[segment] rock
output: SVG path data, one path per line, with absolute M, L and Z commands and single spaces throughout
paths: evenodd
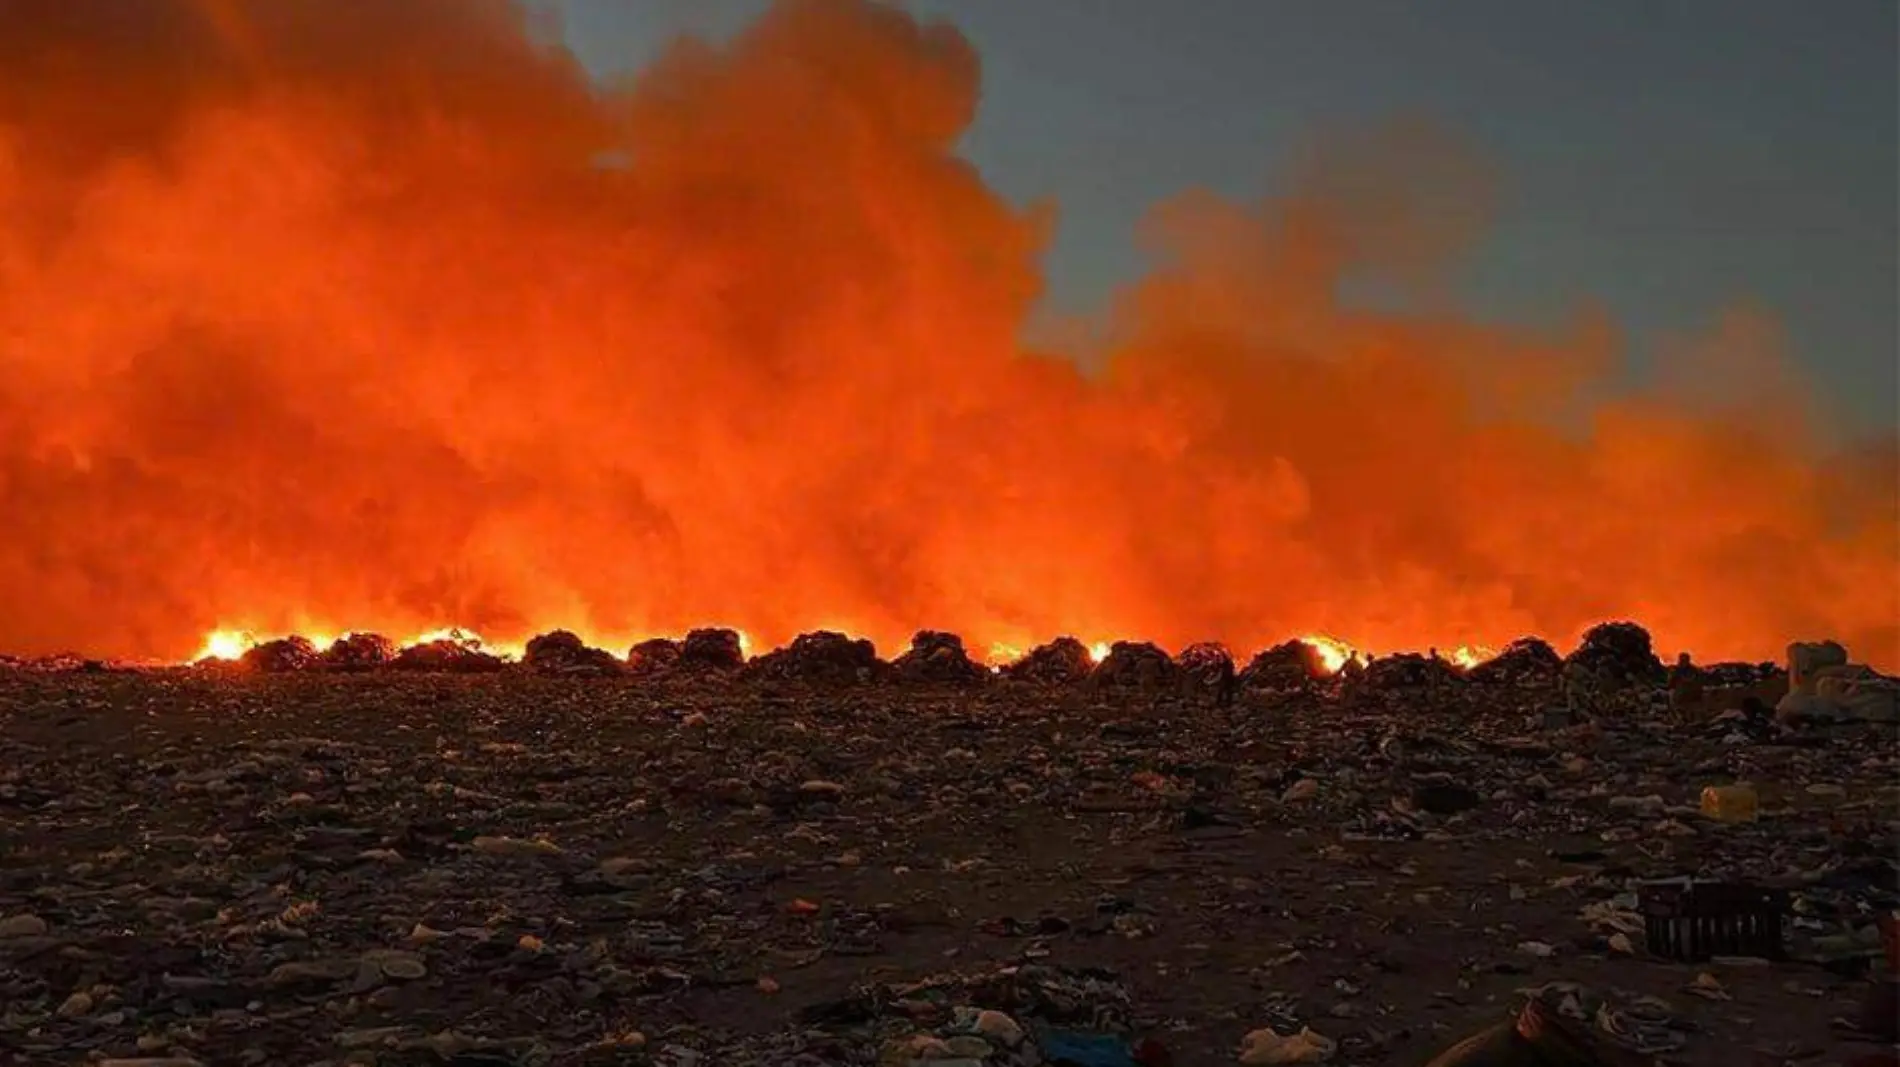
M 31 914 L 20 914 L 0 919 L 0 939 L 27 938 L 45 936 L 49 931 L 49 926 L 43 919 Z
M 82 991 L 71 993 L 56 1009 L 56 1015 L 61 1018 L 68 1019 L 76 1018 L 90 1014 L 94 1010 L 95 1002 L 93 997 L 89 993 Z
M 1249 1067 L 1261 1067 L 1265 1065 L 1308 1064 L 1327 1062 L 1332 1058 L 1338 1046 L 1335 1041 L 1306 1028 L 1291 1036 L 1283 1035 L 1271 1029 L 1261 1029 L 1250 1032 L 1243 1038 L 1239 1058 L 1240 1063 Z

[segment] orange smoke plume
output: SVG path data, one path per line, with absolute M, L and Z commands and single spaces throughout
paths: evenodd
M 1525 632 L 1563 640 L 1610 616 L 1643 620 L 1667 650 L 1771 658 L 1789 637 L 1831 633 L 1876 662 L 1900 663 L 1892 448 L 1831 457 L 1799 383 L 1784 382 L 1772 322 L 1735 312 L 1673 353 L 1651 387 L 1621 386 L 1615 333 L 1595 316 L 1553 337 L 1490 327 L 1446 311 L 1440 284 L 1482 226 L 1489 176 L 1445 139 L 1411 129 L 1326 147 L 1282 198 L 1247 206 L 1191 195 L 1155 214 L 1156 272 L 1120 299 L 1102 352 L 1027 352 L 1018 339 L 1036 298 L 1048 214 L 1014 210 L 954 150 L 978 103 L 978 58 L 955 30 L 862 0 L 787 0 L 725 48 L 684 40 L 628 86 L 598 86 L 515 5 L 493 0 L 137 0 L 13 5 L 0 12 L 0 649 L 185 658 L 211 630 L 417 633 L 452 624 L 510 643 L 561 625 L 606 643 L 712 623 L 742 627 L 764 646 L 823 625 L 897 644 L 920 626 L 960 630 L 973 647 L 1026 647 L 1061 632 L 1259 647 L 1306 632 L 1373 649 L 1500 645 Z M 1432 311 L 1370 311 L 1337 298 L 1341 285 L 1372 280 Z

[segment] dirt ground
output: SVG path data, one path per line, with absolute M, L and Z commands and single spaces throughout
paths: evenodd
M 1462 1035 L 1509 1016 L 1527 989 L 1571 981 L 1612 1017 L 1645 1005 L 1666 1062 L 1701 1065 L 1845 1063 L 1880 1047 L 1851 1039 L 1834 1020 L 1859 1016 L 1872 915 L 1892 905 L 1893 791 L 1900 749 L 1889 727 L 1759 738 L 1663 716 L 1551 729 L 1524 694 L 1387 694 L 1354 704 L 1324 694 L 1222 707 L 997 686 L 971 693 L 880 686 L 829 693 L 721 682 L 664 686 L 624 679 L 544 678 L 514 671 L 491 675 L 231 676 L 195 672 L 0 674 L 0 1062 L 63 1064 L 113 1057 L 212 1064 L 873 1063 L 907 1033 L 940 1023 L 910 1007 L 868 1019 L 835 1009 L 856 988 L 1031 964 L 1072 975 L 1106 967 L 1127 999 L 1126 1032 L 1165 1046 L 1177 1067 L 1232 1063 L 1248 1030 L 1308 1026 L 1340 1043 L 1332 1063 L 1419 1064 Z M 1664 962 L 1583 915 L 1647 878 L 1686 874 L 1776 881 L 1799 889 L 1790 961 Z M 1723 826 L 1693 811 L 1702 786 L 1742 780 L 1760 789 L 1761 821 Z

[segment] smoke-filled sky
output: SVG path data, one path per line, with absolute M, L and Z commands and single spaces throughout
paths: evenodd
M 1089 308 L 1145 269 L 1136 228 L 1154 202 L 1196 184 L 1245 198 L 1272 188 L 1309 138 L 1339 126 L 1413 112 L 1444 122 L 1478 143 L 1503 182 L 1495 226 L 1459 281 L 1465 305 L 1492 317 L 1549 322 L 1586 299 L 1600 300 L 1630 332 L 1639 358 L 1660 335 L 1699 328 L 1716 307 L 1752 298 L 1772 309 L 1788 332 L 1791 355 L 1818 376 L 1843 417 L 1859 425 L 1892 425 L 1900 416 L 1900 8 L 1889 0 L 1668 2 L 1649 0 L 1465 0 L 1436 4 L 1357 0 L 1034 0 L 1028 3 L 918 0 L 911 9 L 955 22 L 984 61 L 984 103 L 963 148 L 996 187 L 1018 201 L 1058 197 L 1061 222 L 1046 265 L 1052 306 L 1071 311 Z M 684 29 L 720 39 L 758 16 L 768 0 L 564 0 L 568 39 L 589 67 L 607 74 L 642 64 Z
M 0 651 L 186 657 L 210 629 L 418 632 L 456 624 L 511 642 L 559 626 L 612 646 L 705 624 L 740 626 L 762 647 L 823 626 L 871 636 L 887 651 L 923 626 L 961 631 L 978 650 L 1054 637 L 1223 640 L 1243 651 L 1316 632 L 1373 650 L 1502 643 L 1529 632 L 1567 643 L 1598 620 L 1634 616 L 1671 652 L 1769 659 L 1791 638 L 1834 634 L 1876 664 L 1900 664 L 1900 462 L 1892 433 L 1843 434 L 1846 386 L 1809 390 L 1803 312 L 1703 273 L 1708 302 L 1685 297 L 1636 375 L 1630 327 L 1585 271 L 1530 251 L 1543 312 L 1516 323 L 1459 283 L 1524 218 L 1565 229 L 1582 207 L 1514 194 L 1513 151 L 1466 113 L 1373 115 L 1316 101 L 1253 184 L 1164 146 L 1036 172 L 1032 153 L 1075 142 L 1035 132 L 1091 120 L 1073 99 L 1039 117 L 1033 57 L 999 47 L 999 90 L 986 98 L 983 49 L 957 26 L 865 0 L 784 0 L 723 37 L 640 46 L 650 61 L 616 78 L 565 49 L 563 30 L 503 0 L 104 0 L 0 5 Z M 1068 204 L 1152 194 L 1134 229 L 1146 259 L 1068 282 Z M 1804 252 L 1805 272 L 1858 286 L 1892 266 Z M 996 185 L 962 150 L 1005 157 L 1010 127 L 1030 177 Z M 1128 55 L 1134 116 L 1170 81 Z M 1630 264 L 1672 244 L 1617 229 Z M 1178 126 L 1210 129 L 1184 73 Z M 1135 25 L 1121 48 L 1176 38 Z

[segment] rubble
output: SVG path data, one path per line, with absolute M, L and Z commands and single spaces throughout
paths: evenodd
M 892 663 L 893 672 L 898 679 L 911 684 L 976 685 L 988 681 L 991 671 L 968 657 L 962 640 L 958 635 L 933 631 L 920 631 L 913 636 L 910 648 Z
M 0 677 L 0 1046 L 32 1063 L 643 1064 L 672 1067 L 1022 1067 L 1035 1061 L 1193 1067 L 1281 1053 L 1341 1064 L 1423 1063 L 1469 1034 L 1496 1029 L 1532 997 L 1621 1052 L 1695 1065 L 1765 1062 L 1847 1063 L 1878 1046 L 1889 914 L 1900 902 L 1900 739 L 1889 724 L 1845 718 L 1779 723 L 1763 704 L 1692 719 L 1670 705 L 1670 671 L 1622 683 L 1616 715 L 1553 715 L 1550 668 L 1449 680 L 1428 655 L 1332 678 L 1296 648 L 1251 663 L 1251 692 L 1221 651 L 1188 649 L 1166 667 L 1137 645 L 1093 667 L 1079 642 L 1050 646 L 1012 684 L 940 685 L 962 674 L 948 638 L 920 636 L 881 685 L 854 684 L 876 654 L 835 636 L 745 672 L 735 634 L 700 641 L 700 670 L 665 667 L 693 642 L 644 645 L 613 680 L 520 668 L 473 675 L 442 666 L 485 652 L 451 639 L 402 671 L 15 670 Z M 1658 879 L 1778 886 L 1788 898 L 1781 947 L 1741 958 L 1651 944 L 1644 896 Z M 1705 691 L 1775 675 L 1754 665 L 1691 666 Z M 1819 700 L 1827 678 L 1862 678 L 1833 663 L 1797 672 Z M 1232 677 L 1233 703 L 1202 698 Z
M 525 647 L 523 662 L 529 668 L 542 673 L 614 674 L 620 670 L 620 663 L 611 653 L 587 646 L 577 635 L 565 630 L 557 630 L 532 638 Z

